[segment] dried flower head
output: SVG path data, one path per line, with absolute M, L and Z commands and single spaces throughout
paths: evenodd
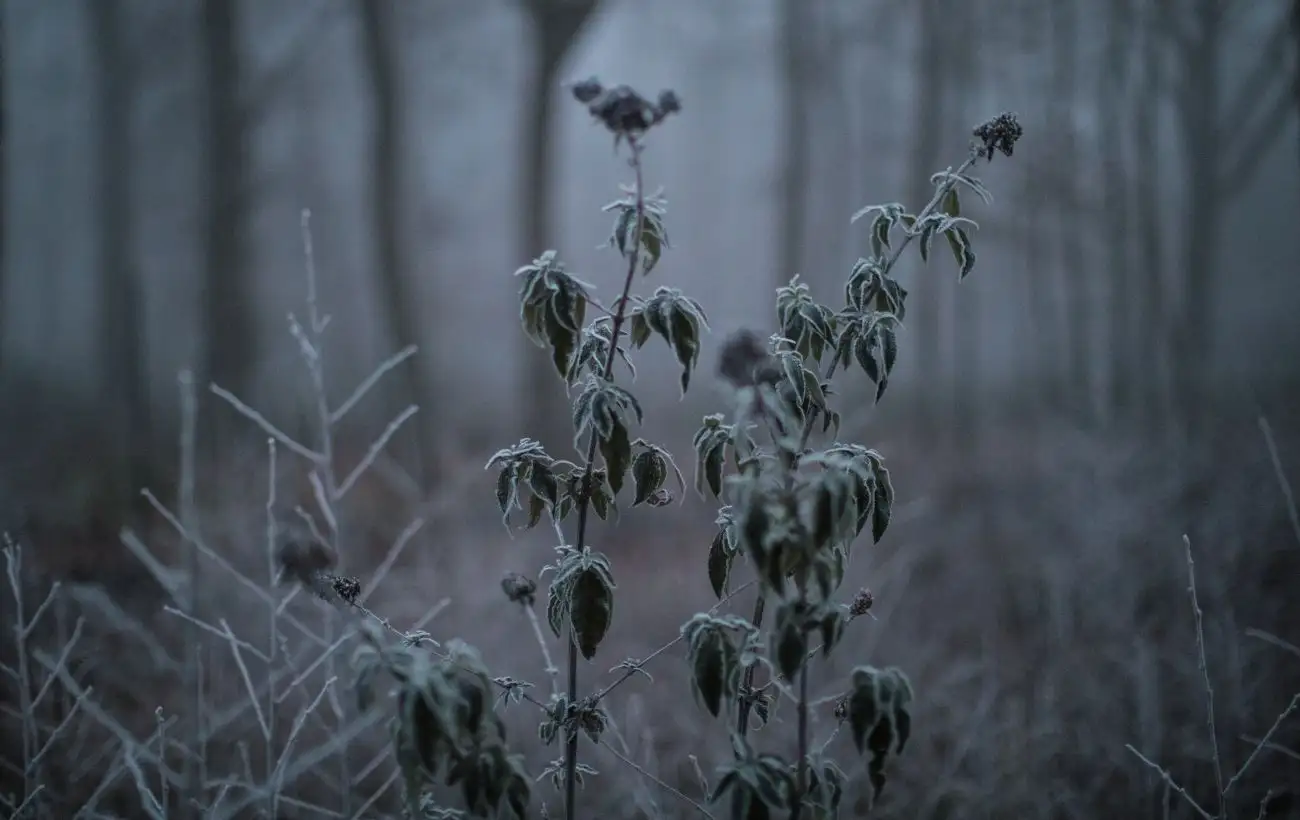
M 734 333 L 724 342 L 719 358 L 718 373 L 736 388 L 752 386 L 761 383 L 777 383 L 781 377 L 781 372 L 775 360 L 764 343 L 755 331 L 743 329 Z
M 991 162 L 995 151 L 1000 151 L 1008 157 L 1012 156 L 1015 144 L 1023 136 L 1023 129 L 1014 113 L 1006 112 L 976 127 L 972 133 L 982 142 L 981 154 Z
M 360 595 L 361 585 L 358 577 L 331 575 L 327 577 L 333 590 L 345 603 L 352 605 L 356 603 Z
M 576 100 L 587 105 L 590 113 L 618 138 L 638 135 L 663 121 L 669 115 L 679 112 L 681 108 L 680 101 L 674 91 L 666 90 L 659 94 L 657 101 L 651 102 L 627 85 L 621 85 L 606 89 L 596 77 L 573 83 L 570 89 Z
M 874 597 L 871 591 L 865 587 L 858 590 L 851 602 L 849 609 L 850 617 L 855 618 L 860 617 L 868 613 L 873 605 L 874 601 Z
M 501 584 L 502 588 L 509 600 L 513 603 L 519 603 L 530 608 L 535 602 L 536 582 L 518 573 L 511 572 L 502 579 Z

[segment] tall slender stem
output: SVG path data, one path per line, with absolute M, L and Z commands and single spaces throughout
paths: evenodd
M 631 154 L 630 161 L 635 177 L 634 187 L 636 220 L 634 233 L 627 253 L 628 265 L 621 296 L 616 305 L 612 322 L 610 343 L 601 377 L 606 380 L 611 379 L 621 332 L 627 316 L 627 308 L 639 258 L 645 210 L 640 156 L 641 146 L 636 136 L 628 136 Z M 594 461 L 599 441 L 597 433 L 593 430 L 588 443 L 582 483 L 583 490 L 577 509 L 578 520 L 575 548 L 581 551 L 586 544 L 586 533 L 590 507 L 591 483 L 594 470 Z M 566 739 L 565 764 L 565 820 L 576 820 L 577 756 L 579 732 L 572 726 Z M 570 625 L 568 652 L 568 702 L 571 708 L 578 700 L 578 653 L 576 637 Z

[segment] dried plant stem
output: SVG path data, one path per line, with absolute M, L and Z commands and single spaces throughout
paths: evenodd
M 267 661 L 265 667 L 267 671 L 265 702 L 264 710 L 268 727 L 264 739 L 264 772 L 268 817 L 278 817 L 280 792 L 274 781 L 276 750 L 276 689 L 273 675 L 277 659 L 280 631 L 278 605 L 270 605 L 268 609 Z M 268 586 L 274 585 L 278 574 L 276 555 L 277 527 L 275 516 L 275 506 L 277 499 L 277 451 L 275 438 L 267 438 L 268 457 L 268 477 L 267 498 L 265 506 L 266 518 L 266 555 L 268 563 Z
M 601 377 L 606 380 L 611 378 L 623 325 L 626 319 L 631 290 L 639 260 L 645 209 L 642 170 L 640 158 L 641 146 L 636 136 L 628 136 L 627 140 L 630 148 L 630 164 L 635 175 L 634 187 L 636 220 L 632 238 L 627 252 L 628 264 L 621 295 L 617 303 L 612 323 L 610 343 Z M 599 438 L 597 432 L 593 430 L 587 447 L 582 484 L 583 492 L 577 508 L 576 549 L 580 551 L 585 547 L 590 508 L 591 484 Z M 579 734 L 576 728 L 566 736 L 565 763 L 565 820 L 576 820 L 577 757 Z M 576 636 L 571 626 L 568 644 L 568 702 L 572 705 L 578 703 L 578 652 Z
M 187 640 L 183 675 L 185 690 L 191 694 L 193 712 L 188 723 L 187 747 L 195 754 L 186 756 L 183 770 L 182 817 L 192 816 L 192 807 L 200 804 L 200 793 L 207 779 L 205 747 L 202 722 L 207 711 L 204 707 L 203 677 L 204 661 L 201 636 L 191 622 Z M 178 377 L 181 407 L 179 513 L 184 532 L 197 533 L 195 500 L 197 421 L 197 400 L 193 375 L 189 370 L 182 370 Z M 199 620 L 197 595 L 202 583 L 198 549 L 192 538 L 186 537 L 184 558 L 186 577 L 184 600 L 184 612 L 190 622 Z
M 1216 788 L 1219 802 L 1219 817 L 1227 818 L 1226 793 L 1223 775 L 1223 769 L 1216 728 L 1213 686 L 1209 675 L 1203 625 L 1203 612 L 1199 604 L 1196 585 L 1194 565 L 1189 537 L 1184 535 L 1184 544 L 1185 548 L 1189 583 L 1188 590 L 1195 620 L 1199 670 L 1202 676 L 1202 682 L 1206 699 L 1206 719 L 1211 748 Z

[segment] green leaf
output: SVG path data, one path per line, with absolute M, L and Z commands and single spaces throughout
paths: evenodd
M 562 638 L 564 634 L 564 625 L 567 614 L 566 609 L 569 595 L 565 584 L 560 583 L 558 578 L 553 581 L 548 590 L 547 615 L 547 622 L 556 638 Z
M 495 492 L 497 503 L 503 515 L 507 515 L 514 497 L 516 480 L 512 467 L 506 467 L 499 472 L 496 483 Z
M 579 650 L 585 659 L 590 660 L 607 633 L 612 621 L 614 598 L 612 584 L 606 575 L 594 567 L 588 567 L 580 572 L 574 580 L 569 592 L 569 616 Z
M 718 599 L 722 599 L 726 591 L 726 584 L 733 561 L 734 555 L 728 548 L 725 531 L 720 530 L 714 537 L 709 550 L 707 566 L 709 579 L 713 592 Z
M 872 513 L 872 533 L 874 542 L 879 542 L 889 525 L 892 514 L 892 507 L 894 496 L 894 491 L 888 469 L 881 464 L 877 467 L 873 498 Z
M 780 624 L 773 634 L 773 656 L 778 670 L 787 680 L 793 680 L 802 666 L 807 652 L 807 640 L 801 624 L 797 619 L 791 618 Z
M 667 467 L 664 457 L 653 449 L 647 448 L 638 453 L 632 461 L 631 469 L 634 486 L 634 507 L 649 500 L 652 494 L 661 488 L 667 476 Z
M 957 186 L 953 185 L 947 192 L 942 200 L 941 209 L 944 214 L 951 217 L 961 217 L 961 210 Z
M 610 437 L 600 441 L 599 446 L 606 465 L 607 478 L 611 489 L 615 495 L 620 492 L 630 465 L 632 456 L 632 449 L 626 426 L 620 420 L 613 427 Z
M 964 229 L 954 226 L 945 232 L 949 246 L 959 266 L 959 279 L 964 280 L 974 267 L 976 261 L 976 257 L 968 235 Z

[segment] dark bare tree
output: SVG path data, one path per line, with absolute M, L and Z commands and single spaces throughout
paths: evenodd
M 402 183 L 405 154 L 405 124 L 400 53 L 397 42 L 395 20 L 400 7 L 397 3 L 360 0 L 362 46 L 371 92 L 373 127 L 371 139 L 370 214 L 375 252 L 376 272 L 385 319 L 390 325 L 395 350 L 421 342 L 422 311 L 408 284 L 410 269 L 405 239 L 407 193 Z M 430 358 L 426 357 L 402 365 L 400 390 L 402 402 L 414 402 L 421 407 L 412 430 L 417 438 L 415 476 L 429 489 L 437 482 L 434 433 L 439 429 L 435 419 L 434 392 L 430 377 Z
M 953 314 L 950 418 L 944 426 L 956 445 L 971 451 L 978 447 L 981 423 L 982 347 L 981 342 L 983 316 L 980 277 L 973 278 L 960 284 L 961 292 L 954 295 L 957 302 Z M 980 12 L 978 0 L 969 1 L 949 8 L 947 18 L 953 32 L 948 48 L 948 57 L 953 80 L 943 92 L 950 98 L 943 108 L 947 118 L 943 133 L 960 133 L 962 122 L 973 118 L 966 102 L 969 98 L 968 89 L 979 86 L 985 73 L 976 39 L 963 33 L 975 30 Z M 929 272 L 945 289 L 950 288 L 951 278 L 936 271 Z
M 1293 0 L 1290 17 L 1290 31 L 1292 42 L 1293 75 L 1291 80 L 1292 84 L 1292 93 L 1296 114 L 1300 117 L 1300 0 Z M 1300 149 L 1300 139 L 1298 139 L 1296 148 Z
M 517 200 L 520 218 L 519 247 L 516 254 L 521 264 L 536 257 L 553 245 L 555 238 L 552 211 L 555 189 L 555 122 L 554 103 L 564 61 L 582 28 L 598 7 L 598 0 L 521 0 L 530 24 L 532 54 L 528 81 L 525 85 L 521 128 L 521 146 L 520 192 Z M 520 406 L 523 410 L 523 428 L 544 438 L 560 434 L 568 414 L 563 404 L 563 396 L 555 389 L 552 363 L 549 354 L 525 340 L 525 350 L 521 361 L 524 369 Z
M 1084 425 L 1091 422 L 1094 392 L 1091 363 L 1090 325 L 1091 311 L 1088 267 L 1084 255 L 1083 231 L 1079 224 L 1084 216 L 1082 164 L 1073 111 L 1080 100 L 1079 44 L 1080 30 L 1078 0 L 1060 0 L 1049 5 L 1050 83 L 1049 117 L 1056 150 L 1052 159 L 1050 181 L 1055 193 L 1054 212 L 1057 258 L 1064 289 L 1065 373 L 1064 408 L 1071 420 Z
M 918 0 L 914 5 L 917 17 L 914 43 L 913 70 L 916 86 L 912 96 L 911 150 L 908 160 L 908 208 L 919 209 L 927 203 L 933 194 L 931 176 L 941 161 L 942 135 L 946 121 L 946 90 L 950 81 L 948 70 L 946 4 L 939 0 Z M 909 337 L 914 340 L 916 360 L 915 369 L 921 379 L 922 393 L 917 404 L 916 422 L 926 434 L 936 432 L 942 423 L 944 402 L 937 400 L 941 386 L 944 349 L 941 322 L 942 292 L 935 277 L 921 271 L 909 285 Z
M 1277 142 L 1294 108 L 1294 76 L 1280 71 L 1291 36 L 1291 17 L 1278 19 L 1237 88 L 1229 88 L 1223 75 L 1223 56 L 1228 39 L 1246 15 L 1259 14 L 1258 6 L 1221 0 L 1160 0 L 1167 43 L 1171 46 L 1176 73 L 1172 80 L 1186 185 L 1179 266 L 1184 275 L 1182 309 L 1170 326 L 1174 356 L 1174 390 L 1179 409 L 1195 431 L 1206 420 L 1200 386 L 1206 374 L 1206 363 L 1217 351 L 1218 336 L 1214 314 L 1215 277 L 1222 245 L 1221 218 L 1224 209 L 1250 184 L 1271 147 Z
M 781 91 L 783 107 L 780 117 L 782 169 L 781 196 L 779 209 L 774 287 L 784 286 L 794 274 L 800 273 L 804 260 L 807 226 L 807 200 L 810 174 L 809 131 L 810 110 L 809 95 L 813 92 L 809 81 L 812 13 L 809 3 L 802 0 L 781 0 L 778 27 Z
M 1130 155 L 1131 129 L 1126 126 L 1131 108 L 1135 25 L 1132 0 L 1107 0 L 1104 16 L 1103 66 L 1097 77 L 1095 96 L 1100 122 L 1095 153 L 1101 175 L 1103 196 L 1107 206 L 1102 209 L 1100 226 L 1105 238 L 1107 302 L 1106 321 L 1109 389 L 1107 399 L 1109 421 L 1130 421 L 1135 402 L 1136 383 L 1142 376 L 1136 350 L 1134 305 L 1135 301 L 1134 241 L 1130 229 L 1130 183 L 1134 170 Z
M 248 119 L 240 95 L 243 88 L 238 26 L 241 3 L 236 0 L 204 0 L 201 10 L 204 96 L 206 111 L 204 155 L 206 202 L 203 253 L 201 335 L 204 352 L 198 384 L 213 382 L 244 396 L 251 385 L 258 344 L 252 310 L 253 289 L 248 265 L 247 200 L 249 192 Z M 208 447 L 215 448 L 222 435 L 215 418 L 207 418 L 199 429 L 204 429 Z
M 95 63 L 97 119 L 95 156 L 98 259 L 101 287 L 98 349 L 101 402 L 118 437 L 120 472 L 114 476 L 116 502 L 126 505 L 136 492 L 149 483 L 150 402 L 142 289 L 135 260 L 134 155 L 131 136 L 131 123 L 135 97 L 133 53 L 128 40 L 130 29 L 123 0 L 105 0 L 89 4 L 91 47 Z
M 1166 256 L 1164 240 L 1166 234 L 1165 215 L 1160 203 L 1160 188 L 1163 166 L 1162 156 L 1161 101 L 1166 87 L 1163 73 L 1161 17 L 1150 4 L 1144 4 L 1143 13 L 1138 21 L 1141 60 L 1138 91 L 1130 110 L 1134 133 L 1134 158 L 1132 224 L 1136 227 L 1137 253 L 1134 314 L 1137 318 L 1132 355 L 1141 375 L 1135 382 L 1135 389 L 1140 391 L 1136 404 L 1143 429 L 1150 431 L 1171 414 L 1169 343 L 1169 300 L 1165 294 Z

